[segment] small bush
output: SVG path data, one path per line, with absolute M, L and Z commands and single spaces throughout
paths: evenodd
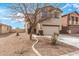
M 14 52 L 17 54 L 22 55 L 26 52 L 28 52 L 28 50 L 24 50 L 22 47 L 22 49 L 18 49 Z
M 58 35 L 60 34 L 55 33 L 54 34 L 51 39 L 52 40 L 52 44 L 55 45 L 56 45 L 58 39 Z
M 16 36 L 19 36 L 19 33 L 16 33 Z

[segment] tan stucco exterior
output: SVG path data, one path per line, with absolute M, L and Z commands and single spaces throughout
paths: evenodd
M 41 25 L 41 27 L 43 31 L 44 35 L 53 35 L 53 33 L 59 33 L 61 23 L 60 25 L 61 16 L 59 19 L 52 18 L 48 20 L 44 21 L 40 23 Z
M 35 29 L 36 29 L 36 34 L 38 34 L 40 30 L 43 30 L 43 33 L 44 35 L 53 35 L 54 33 L 58 33 L 58 35 L 60 30 L 61 30 L 61 11 L 58 9 L 56 8 L 51 6 L 49 6 L 42 8 L 42 10 L 39 11 L 40 13 L 36 16 L 37 17 L 37 20 L 36 21 L 38 21 L 39 19 L 42 20 L 42 18 L 45 18 L 46 19 L 38 23 Z M 26 28 L 29 28 L 28 23 Z M 57 12 L 57 14 L 54 13 Z M 46 18 L 45 17 L 46 17 Z M 49 18 L 48 17 L 49 17 Z M 33 19 L 33 18 L 32 18 Z M 48 19 L 47 18 L 48 18 Z
M 49 15 L 52 16 L 51 18 L 46 20 L 39 23 L 40 24 L 40 27 L 43 31 L 44 35 L 53 35 L 54 33 L 58 33 L 59 34 L 60 29 L 61 31 L 61 13 L 60 11 L 58 16 L 60 18 L 54 18 L 54 14 L 55 16 L 54 11 L 59 11 L 59 10 L 54 9 L 50 12 L 49 13 L 48 17 Z M 37 19 L 40 19 L 42 15 L 43 12 L 41 12 L 41 13 L 37 15 Z M 39 25 L 37 25 L 37 33 L 39 31 L 38 26 L 39 28 Z M 47 10 L 51 9 L 49 8 L 48 6 Z M 46 16 L 45 15 L 45 17 L 46 17 Z
M 61 18 L 61 25 L 63 26 L 67 26 L 68 25 L 67 22 L 67 15 Z
M 0 34 L 5 33 L 9 33 L 11 30 L 11 26 L 6 25 L 4 24 L 0 24 Z

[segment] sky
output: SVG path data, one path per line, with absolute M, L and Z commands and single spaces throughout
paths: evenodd
M 24 28 L 24 22 L 22 21 L 18 21 L 14 19 L 7 17 L 6 16 L 11 14 L 10 10 L 11 12 L 11 10 L 8 9 L 8 6 L 12 4 L 8 3 L 0 3 L 0 23 L 6 24 L 12 26 L 12 28 Z M 71 12 L 76 11 L 79 13 L 79 4 L 77 3 L 63 3 L 59 4 L 61 6 L 55 6 L 61 9 L 63 11 L 62 15 L 67 14 Z M 54 3 L 49 4 L 53 6 L 54 6 Z

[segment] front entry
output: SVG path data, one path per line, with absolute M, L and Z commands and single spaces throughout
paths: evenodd
M 28 29 L 28 34 L 30 34 L 32 28 L 30 26 Z M 33 29 L 33 34 L 36 34 L 36 28 Z

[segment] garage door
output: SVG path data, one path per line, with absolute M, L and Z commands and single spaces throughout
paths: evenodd
M 56 33 L 59 33 L 59 29 L 58 28 L 60 27 L 54 26 L 43 26 L 43 28 L 42 28 L 45 36 L 46 35 L 53 35 L 54 31 Z

